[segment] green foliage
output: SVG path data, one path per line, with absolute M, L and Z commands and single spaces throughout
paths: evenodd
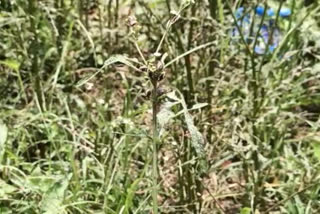
M 240 212 L 240 214 L 250 214 L 251 213 L 251 209 L 247 207 L 243 208 L 242 208 Z
M 0 64 L 7 66 L 7 67 L 16 71 L 19 70 L 20 64 L 18 61 L 14 60 L 11 59 L 11 60 L 0 61 Z
M 7 0 L 0 3 L 0 214 L 62 213 L 84 214 L 99 213 L 169 213 L 319 213 L 320 133 L 320 42 L 319 2 L 305 0 L 265 1 L 266 6 L 278 9 L 284 7 L 292 9 L 292 16 L 279 20 L 278 24 L 282 31 L 282 39 L 273 54 L 257 55 L 252 51 L 255 34 L 248 38 L 234 38 L 231 31 L 235 28 L 234 12 L 241 5 L 256 23 L 262 20 L 254 16 L 255 7 L 262 1 L 208 0 L 204 1 L 134 0 L 67 0 L 63 1 Z
M 312 145 L 314 150 L 314 154 L 316 158 L 320 161 L 320 140 L 318 135 L 316 138 L 315 136 L 312 140 Z
M 68 187 L 69 182 L 69 178 L 67 178 L 72 176 L 68 176 L 68 177 L 57 179 L 48 189 L 43 196 L 43 198 L 41 202 L 41 212 L 47 214 L 55 214 L 64 213 L 64 207 L 62 206 L 63 200 L 64 202 L 65 193 Z
M 204 142 L 203 136 L 201 134 L 197 128 L 194 124 L 192 117 L 190 114 L 185 101 L 182 94 L 179 91 L 178 93 L 180 97 L 180 98 L 177 96 L 175 92 L 172 92 L 167 95 L 171 100 L 173 100 L 182 105 L 182 111 L 184 116 L 184 120 L 187 126 L 187 128 L 191 136 L 191 144 L 194 149 L 196 153 L 197 158 L 199 158 L 201 163 L 202 163 L 201 166 L 204 167 L 205 162 L 201 162 L 201 160 L 205 159 Z M 194 105 L 191 109 L 192 110 L 199 109 L 207 105 L 208 104 L 199 103 Z M 202 168 L 203 172 L 204 171 L 206 169 Z

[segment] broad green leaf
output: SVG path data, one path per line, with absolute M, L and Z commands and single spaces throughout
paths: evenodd
M 187 126 L 189 132 L 191 136 L 191 144 L 194 149 L 195 149 L 197 157 L 198 158 L 200 159 L 200 166 L 202 171 L 204 171 L 207 167 L 206 161 L 205 160 L 206 158 L 204 148 L 204 141 L 203 137 L 194 124 L 192 116 L 190 114 L 185 101 L 182 94 L 178 91 L 180 98 L 179 98 L 173 93 L 169 93 L 169 98 L 174 99 L 174 100 L 178 99 L 181 104 L 183 108 L 183 112 Z
M 151 9 L 156 9 L 154 8 L 159 7 L 159 5 L 164 3 L 164 1 L 162 0 L 148 0 L 148 4 Z
M 13 186 L 8 184 L 4 181 L 0 179 L 0 196 L 1 198 L 5 198 L 5 196 L 11 193 L 12 193 L 17 190 L 17 188 Z
M 67 188 L 69 183 L 69 179 L 67 178 L 64 177 L 56 181 L 48 190 L 44 196 L 42 201 L 41 204 L 41 209 L 42 213 L 47 214 L 57 214 L 64 213 L 64 209 L 63 204 L 65 192 Z M 69 177 L 70 178 L 71 174 Z
M 7 59 L 9 60 L 1 61 L 0 60 L 0 64 L 7 66 L 7 67 L 16 71 L 19 70 L 20 64 L 19 62 L 13 59 Z
M 168 108 L 164 108 L 157 114 L 158 122 L 160 125 L 160 127 L 164 127 L 169 121 L 169 119 L 176 115 Z
M 157 115 L 157 119 L 160 127 L 160 132 L 159 130 L 160 136 L 161 136 L 164 130 L 165 125 L 169 122 L 171 118 L 172 118 L 177 115 L 175 113 L 171 111 L 171 107 L 177 104 L 177 102 L 166 102 L 163 106 L 160 111 Z
M 316 74 L 320 72 L 320 63 L 318 63 L 314 65 L 312 69 L 314 74 Z
M 251 213 L 251 209 L 247 207 L 243 208 L 242 208 L 240 212 L 240 214 L 250 214 Z
M 193 146 L 197 153 L 199 157 L 203 157 L 205 153 L 204 152 L 204 147 L 203 149 L 204 141 L 204 140 L 201 134 L 198 130 L 196 126 L 194 125 L 192 116 L 190 114 L 187 108 L 187 104 L 186 104 L 184 99 L 182 96 L 182 94 L 180 94 L 181 98 L 181 100 L 180 100 L 183 107 L 185 119 L 185 121 L 187 125 L 188 131 L 190 132 L 191 136 L 191 141 Z
M 41 176 L 29 176 L 26 178 L 27 182 L 25 185 L 26 187 L 35 192 L 39 191 L 42 192 L 46 192 L 53 186 L 56 181 L 53 177 Z
M 12 209 L 11 209 L 7 207 L 2 206 L 4 205 L 0 205 L 0 213 L 3 214 L 12 214 Z

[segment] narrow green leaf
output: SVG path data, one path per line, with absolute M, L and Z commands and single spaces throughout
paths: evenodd
M 198 103 L 194 105 L 193 106 L 190 110 L 193 110 L 200 109 L 208 105 L 208 103 Z
M 86 83 L 98 74 L 103 71 L 103 69 L 115 63 L 120 62 L 134 69 L 135 70 L 139 70 L 138 68 L 134 66 L 132 62 L 139 63 L 133 59 L 131 59 L 121 55 L 115 55 L 113 56 L 112 56 L 108 59 L 105 61 L 104 65 L 91 76 L 88 78 L 82 81 L 78 84 L 78 87 L 84 85 Z
M 138 185 L 141 180 L 141 178 L 140 178 L 136 180 L 132 183 L 132 184 L 128 190 L 128 191 L 125 203 L 125 208 L 127 212 L 125 213 L 129 213 L 131 208 L 133 204 L 133 201 L 135 193 L 137 189 Z
M 1 121 L 0 123 L 0 161 L 1 161 L 5 146 L 5 143 L 7 139 L 8 130 L 5 124 L 1 124 Z
M 315 140 L 312 144 L 314 152 L 315 157 L 320 161 L 320 142 L 315 142 Z
M 0 148 L 5 144 L 7 137 L 8 130 L 5 124 L 1 124 L 0 122 Z

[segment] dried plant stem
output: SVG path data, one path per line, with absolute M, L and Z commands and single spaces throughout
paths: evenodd
M 158 178 L 157 151 L 157 145 L 159 140 L 159 136 L 157 124 L 158 103 L 157 88 L 157 83 L 155 83 L 153 87 L 152 96 L 152 102 L 153 126 L 153 159 L 152 170 L 153 186 L 152 190 L 153 206 L 153 214 L 157 214 L 158 212 L 158 203 L 157 199 L 158 191 L 157 182 Z
M 143 54 L 142 53 L 142 52 L 137 42 L 136 43 L 136 39 L 134 43 L 137 50 L 145 65 L 147 65 L 148 64 Z

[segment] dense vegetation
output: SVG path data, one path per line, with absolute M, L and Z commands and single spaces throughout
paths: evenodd
M 270 0 L 266 1 L 224 0 L 183 0 L 179 1 L 161 0 L 0 0 L 0 214 L 60 214 L 179 213 L 223 213 L 230 214 L 269 213 L 312 214 L 320 211 L 320 4 L 311 0 Z

